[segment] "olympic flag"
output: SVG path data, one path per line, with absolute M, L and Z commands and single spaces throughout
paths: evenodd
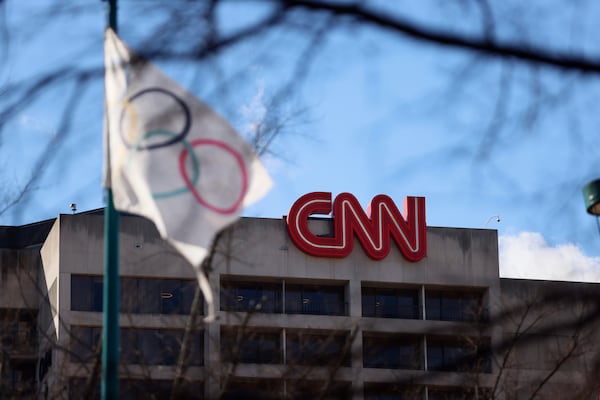
M 214 318 L 211 289 L 200 266 L 216 233 L 237 219 L 243 207 L 261 198 L 271 186 L 271 180 L 251 148 L 225 120 L 185 89 L 169 78 L 151 63 L 129 50 L 110 27 L 105 34 L 105 151 L 104 186 L 112 189 L 116 209 L 144 216 L 153 221 L 162 237 L 171 243 L 194 267 L 209 310 L 207 320 Z

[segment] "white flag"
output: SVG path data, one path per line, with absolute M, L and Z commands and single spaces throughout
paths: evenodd
M 185 89 L 169 78 L 153 65 L 128 49 L 111 29 L 107 29 L 105 37 L 105 132 L 105 153 L 104 186 L 112 189 L 116 209 L 144 216 L 152 220 L 163 238 L 167 239 L 194 267 L 209 310 L 207 320 L 213 319 L 214 313 L 211 288 L 200 266 L 216 233 L 237 219 L 243 207 L 261 198 L 271 186 L 271 180 L 249 145 L 225 120 Z

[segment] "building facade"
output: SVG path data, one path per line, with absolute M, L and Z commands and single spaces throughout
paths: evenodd
M 160 238 L 152 224 L 141 217 L 122 215 L 120 223 L 121 325 L 121 397 L 165 398 L 248 399 L 466 399 L 595 398 L 600 385 L 598 302 L 600 287 L 596 284 L 499 279 L 497 235 L 496 230 L 426 227 L 427 255 L 418 261 L 409 261 L 393 243 L 387 256 L 375 261 L 364 252 L 357 240 L 351 253 L 345 257 L 318 257 L 304 253 L 291 240 L 285 219 L 243 218 L 219 237 L 208 275 L 214 291 L 218 321 L 204 324 L 201 316 L 207 313 L 190 266 Z M 92 398 L 98 395 L 100 363 L 99 343 L 102 321 L 103 219 L 101 211 L 61 216 L 32 226 L 0 228 L 2 280 L 0 298 L 2 325 L 2 393 L 29 398 Z M 329 217 L 308 220 L 309 230 L 319 237 L 330 237 L 335 223 Z

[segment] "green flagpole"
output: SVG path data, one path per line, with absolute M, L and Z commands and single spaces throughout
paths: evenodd
M 119 355 L 119 253 L 118 245 L 119 231 L 119 216 L 114 206 L 111 180 L 110 175 L 110 151 L 108 158 L 108 180 L 109 184 L 105 191 L 106 203 L 104 218 L 104 267 L 103 290 L 103 326 L 102 349 L 102 363 L 101 396 L 102 400 L 115 400 L 119 398 L 119 381 L 118 377 Z M 117 0 L 108 0 L 108 16 L 107 20 L 108 26 L 117 32 Z

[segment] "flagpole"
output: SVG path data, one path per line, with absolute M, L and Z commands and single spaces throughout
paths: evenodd
M 103 325 L 101 395 L 102 400 L 115 400 L 119 398 L 119 381 L 118 377 L 119 357 L 119 255 L 118 243 L 119 231 L 119 215 L 114 206 L 111 178 L 110 163 L 110 155 L 108 139 L 108 131 L 106 148 L 107 154 L 107 182 L 109 183 L 105 189 L 106 204 L 104 218 L 104 267 L 103 290 Z M 108 26 L 117 32 L 117 0 L 107 0 L 108 4 L 107 21 Z

